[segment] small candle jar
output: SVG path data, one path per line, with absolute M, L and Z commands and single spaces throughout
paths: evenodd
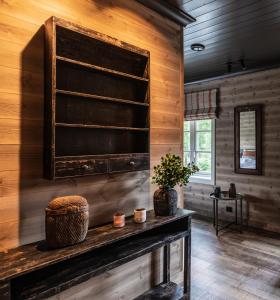
M 113 226 L 117 228 L 120 228 L 125 226 L 125 214 L 121 213 L 115 213 L 113 219 L 114 219 Z
M 137 223 L 144 223 L 146 220 L 146 209 L 144 208 L 138 208 L 134 210 L 134 221 Z

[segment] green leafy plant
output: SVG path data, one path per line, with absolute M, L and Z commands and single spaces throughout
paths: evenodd
M 165 189 L 174 188 L 178 183 L 181 187 L 183 185 L 187 185 L 190 176 L 195 173 L 199 170 L 197 166 L 193 164 L 189 164 L 186 166 L 184 166 L 181 158 L 173 154 L 168 153 L 165 157 L 161 157 L 161 164 L 154 166 L 154 175 L 152 178 L 152 183 L 158 184 L 160 188 Z

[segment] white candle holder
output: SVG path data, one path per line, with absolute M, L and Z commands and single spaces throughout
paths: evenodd
M 137 223 L 144 223 L 146 220 L 146 209 L 144 208 L 138 208 L 134 210 L 134 221 Z

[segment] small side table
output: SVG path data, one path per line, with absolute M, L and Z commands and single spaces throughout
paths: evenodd
M 210 197 L 213 201 L 213 226 L 215 227 L 216 231 L 216 236 L 218 236 L 219 231 L 220 231 L 234 224 L 238 226 L 238 214 L 237 210 L 238 204 L 238 200 L 240 203 L 240 229 L 239 227 L 240 233 L 242 233 L 243 225 L 243 215 L 242 208 L 243 204 L 244 196 L 243 194 L 237 193 L 235 198 L 225 197 L 218 198 L 213 195 L 210 195 Z M 235 221 L 233 222 L 228 223 L 224 225 L 220 225 L 218 219 L 219 221 L 219 216 L 218 203 L 221 201 L 235 201 Z

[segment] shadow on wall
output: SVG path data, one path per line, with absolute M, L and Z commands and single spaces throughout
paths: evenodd
M 210 200 L 210 195 L 213 191 L 213 185 L 202 185 L 193 183 L 184 188 L 184 207 L 187 209 L 194 210 L 198 218 L 201 217 L 206 217 L 210 221 L 213 217 L 213 203 L 211 199 Z M 235 201 L 219 201 L 219 220 L 224 221 L 235 221 Z M 255 201 L 261 201 L 261 199 L 255 198 L 251 195 L 245 194 L 246 201 L 243 201 L 242 209 L 243 215 L 243 224 L 247 226 L 250 219 L 250 211 L 251 203 Z M 238 218 L 240 218 L 240 204 L 238 200 Z M 232 212 L 227 212 L 226 206 L 232 207 Z
M 43 107 L 44 101 L 44 28 L 42 25 L 22 51 L 21 62 L 21 113 L 20 136 L 20 163 L 19 186 L 19 222 L 19 244 L 27 243 L 39 238 L 43 228 L 37 228 L 42 226 L 42 213 L 38 214 L 38 210 L 42 209 L 42 201 L 37 198 L 41 196 L 38 189 L 42 182 L 43 158 L 42 160 L 43 142 L 43 117 L 44 111 Z
M 134 207 L 143 207 L 152 208 L 152 202 L 150 196 L 149 171 L 123 174 L 51 181 L 43 179 L 43 147 L 44 137 L 43 133 L 44 107 L 44 26 L 41 26 L 23 50 L 21 58 L 21 97 L 20 152 L 19 195 L 19 210 L 20 215 L 19 234 L 19 243 L 24 244 L 44 239 L 44 209 L 53 197 L 72 194 L 80 194 L 87 198 L 90 208 L 90 225 L 93 226 L 111 221 L 114 212 L 121 210 L 128 214 L 132 214 Z M 147 13 L 147 15 L 140 11 L 140 15 L 145 17 L 144 23 L 149 24 L 159 32 L 161 39 L 168 41 L 172 32 L 165 29 L 163 22 L 157 23 L 157 19 Z M 159 270 L 160 266 L 159 253 L 155 252 L 152 257 L 151 267 L 152 271 L 151 284 L 156 284 L 160 274 Z M 140 22 L 137 17 L 137 6 L 133 5 L 133 1 L 117 1 L 118 5 L 121 9 L 128 10 L 130 17 L 136 17 L 135 22 Z M 111 10 L 116 6 L 114 1 L 102 0 L 104 1 L 92 1 L 93 5 L 102 12 L 107 5 Z M 116 29 L 112 29 L 112 37 L 114 34 Z M 143 32 L 139 32 L 140 37 L 145 34 Z M 123 23 L 123 29 L 128 24 Z
M 20 148 L 19 199 L 19 217 L 20 221 L 19 228 L 19 243 L 24 244 L 40 240 L 44 238 L 44 223 L 45 215 L 44 210 L 50 200 L 55 197 L 65 195 L 78 194 L 83 196 L 88 199 L 90 210 L 90 226 L 94 226 L 112 221 L 112 217 L 115 212 L 120 210 L 128 215 L 132 215 L 135 207 L 144 207 L 151 208 L 149 198 L 150 191 L 149 176 L 149 171 L 122 174 L 118 175 L 108 175 L 51 181 L 43 178 L 44 114 L 44 26 L 41 26 L 24 49 L 21 58 L 22 71 L 21 76 L 21 113 L 20 136 L 21 143 Z
M 159 19 L 154 17 L 150 12 L 151 10 L 136 0 L 134 1 L 122 1 L 100 0 L 91 0 L 92 4 L 96 7 L 97 10 L 101 12 L 107 10 L 120 9 L 126 12 L 129 12 L 129 16 L 133 17 L 133 21 L 135 24 L 139 23 L 139 36 L 143 35 L 144 37 L 145 33 L 144 28 L 150 30 L 152 26 L 152 28 L 158 32 L 158 36 L 163 39 L 167 42 L 170 40 L 174 40 L 175 36 L 174 35 L 174 27 L 170 24 L 174 23 L 171 20 L 169 24 L 173 28 L 170 30 L 166 25 L 167 17 L 162 17 L 163 22 L 159 22 Z M 181 44 L 180 34 L 179 34 L 181 30 L 180 26 L 176 25 L 178 28 L 178 44 Z M 129 31 L 129 20 L 127 24 L 123 19 L 124 24 L 121 24 Z M 174 51 L 179 51 L 175 47 Z M 154 42 L 160 42 L 160 38 L 159 41 L 155 40 Z M 140 14 L 141 18 L 137 19 Z M 112 32 L 114 29 L 112 27 Z M 173 48 L 171 44 L 169 45 Z M 137 2 L 137 5 L 134 3 Z
M 249 221 L 251 226 L 254 227 L 259 228 L 270 231 L 274 232 L 280 231 L 278 230 L 279 224 L 279 215 L 275 214 L 271 214 L 271 207 L 276 208 L 275 211 L 277 210 L 277 206 L 278 204 L 276 199 L 269 192 L 263 191 L 258 197 L 251 195 L 245 195 L 248 203 L 248 209 L 252 210 L 254 213 L 251 214 L 252 216 L 249 215 Z M 266 219 L 263 217 L 266 216 Z
M 122 174 L 118 175 L 109 175 L 71 179 L 65 179 L 54 181 L 43 179 L 43 157 L 44 135 L 44 26 L 41 26 L 25 48 L 22 53 L 21 60 L 22 71 L 21 76 L 21 98 L 20 151 L 19 192 L 19 226 L 18 230 L 19 244 L 25 244 L 44 239 L 45 208 L 51 199 L 58 196 L 73 194 L 80 194 L 88 199 L 90 210 L 90 226 L 111 222 L 112 216 L 117 210 L 121 210 L 128 215 L 132 214 L 135 207 L 142 207 L 151 208 L 150 193 L 149 171 Z M 160 265 L 158 253 L 153 253 L 151 263 L 151 276 L 149 279 L 153 285 L 157 283 Z

